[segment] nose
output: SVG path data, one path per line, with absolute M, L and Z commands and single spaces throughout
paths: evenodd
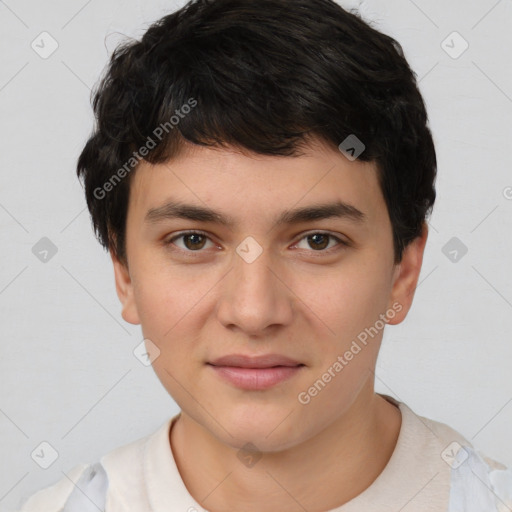
M 216 308 L 218 320 L 228 329 L 242 331 L 245 335 L 260 336 L 279 326 L 289 325 L 293 318 L 294 306 L 293 308 L 294 297 L 293 293 L 286 285 L 286 277 L 281 266 L 272 257 L 270 250 L 266 249 L 253 261 L 247 259 L 234 252 L 233 257 L 233 267 L 222 281 Z

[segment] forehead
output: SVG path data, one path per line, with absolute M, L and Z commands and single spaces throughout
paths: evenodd
M 375 164 L 361 161 L 349 161 L 341 152 L 319 145 L 306 149 L 303 155 L 291 157 L 245 154 L 233 148 L 225 149 L 190 146 L 169 162 L 152 165 L 144 161 L 140 163 L 131 182 L 129 216 L 136 222 L 156 221 L 159 215 L 171 210 L 178 205 L 192 205 L 210 214 L 204 217 L 205 221 L 229 223 L 231 228 L 242 222 L 288 222 L 292 217 L 292 211 L 314 205 L 340 203 L 346 218 L 356 221 L 358 217 L 370 222 L 386 208 L 378 182 Z

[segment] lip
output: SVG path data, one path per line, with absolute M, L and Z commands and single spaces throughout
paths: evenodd
M 270 354 L 258 356 L 249 356 L 238 354 L 232 354 L 219 358 L 207 363 L 217 375 L 239 388 L 247 390 L 265 390 L 289 379 L 299 373 L 305 365 L 285 356 L 274 354 Z
M 216 366 L 226 366 L 233 367 L 258 369 L 269 368 L 277 366 L 295 367 L 301 365 L 300 362 L 279 354 L 270 354 L 255 356 L 251 356 L 240 354 L 232 354 L 221 357 L 209 362 L 209 364 Z

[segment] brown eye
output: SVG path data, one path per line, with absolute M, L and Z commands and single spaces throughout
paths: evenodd
M 330 236 L 325 234 L 319 233 L 311 235 L 307 237 L 310 247 L 316 250 L 320 250 L 324 249 L 328 246 L 329 242 Z
M 209 239 L 207 235 L 203 233 L 199 232 L 186 232 L 175 236 L 164 243 L 169 246 L 174 245 L 180 249 L 184 251 L 193 252 L 197 252 L 204 248 L 206 243 Z M 174 242 L 178 240 L 182 240 L 182 245 Z
M 205 244 L 206 239 L 202 234 L 192 233 L 194 234 L 189 234 L 182 237 L 185 242 L 184 243 L 187 248 L 191 250 L 195 250 L 203 248 Z
M 296 246 L 300 249 L 314 250 L 312 252 L 323 252 L 327 253 L 332 250 L 341 249 L 348 246 L 348 243 L 329 233 L 315 232 L 305 235 Z M 338 243 L 331 244 L 331 240 Z M 304 245 L 303 241 L 307 242 Z

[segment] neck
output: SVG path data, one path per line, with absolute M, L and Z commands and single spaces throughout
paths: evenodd
M 170 442 L 178 469 L 189 492 L 202 507 L 212 512 L 226 512 L 234 510 L 253 512 L 276 510 L 283 512 L 295 512 L 301 508 L 313 512 L 320 512 L 341 506 L 368 488 L 383 470 L 394 451 L 401 425 L 401 415 L 398 408 L 374 392 L 372 387 L 367 390 L 363 389 L 347 412 L 338 418 L 317 435 L 284 451 L 267 452 L 251 467 L 245 467 L 237 457 L 238 450 L 221 443 L 199 424 L 182 412 L 170 431 Z

